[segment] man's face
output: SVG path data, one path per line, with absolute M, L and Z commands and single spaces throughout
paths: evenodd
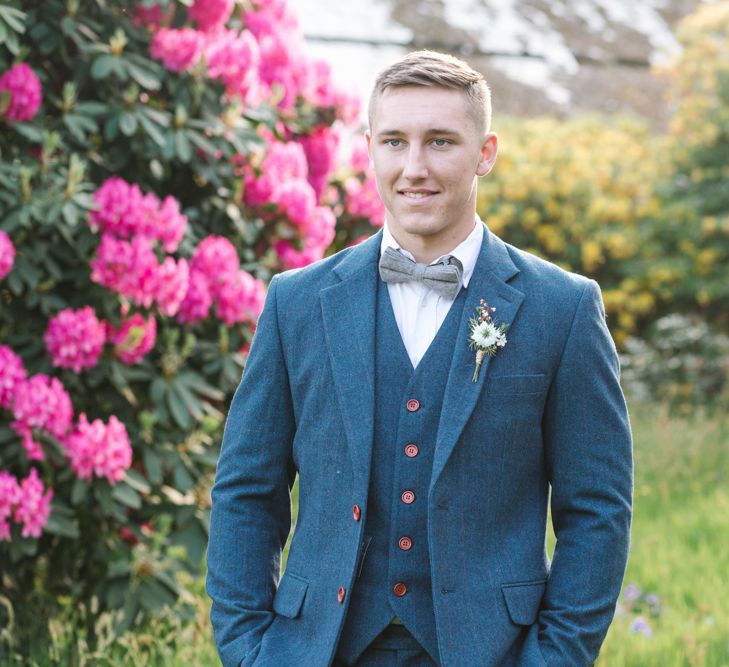
M 484 134 L 469 109 L 465 93 L 455 89 L 419 86 L 388 87 L 377 99 L 371 129 L 367 136 L 370 157 L 373 164 L 379 193 L 387 210 L 388 225 L 397 241 L 414 254 L 419 261 L 431 261 L 459 244 L 473 229 L 476 204 L 476 178 L 490 172 L 496 157 L 498 139 L 494 133 Z

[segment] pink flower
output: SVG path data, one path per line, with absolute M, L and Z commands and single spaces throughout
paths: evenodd
M 100 228 L 102 232 L 109 232 L 120 238 L 126 238 L 138 232 L 140 225 L 140 209 L 142 205 L 143 195 L 138 185 L 131 185 L 122 179 L 112 175 L 94 193 L 93 198 L 98 208 L 90 213 L 89 222 L 92 229 Z
M 363 181 L 356 177 L 348 178 L 345 184 L 346 201 L 345 205 L 348 213 L 353 216 L 367 219 L 374 226 L 379 227 L 384 224 L 385 216 L 385 207 L 380 198 L 374 177 L 368 177 Z
M 279 256 L 283 267 L 289 269 L 302 267 L 322 258 L 326 250 L 333 240 L 335 235 L 336 218 L 330 208 L 325 207 L 316 207 L 312 214 L 304 231 L 304 247 L 300 250 L 287 240 L 281 240 L 274 244 L 274 249 Z
M 174 316 L 178 312 L 188 290 L 190 275 L 188 262 L 182 258 L 175 262 L 174 258 L 168 256 L 159 267 L 158 276 L 158 286 L 156 298 L 160 311 L 169 317 Z
M 9 104 L 4 114 L 5 118 L 12 121 L 25 121 L 30 120 L 37 114 L 42 98 L 42 89 L 39 79 L 32 69 L 26 63 L 18 63 L 0 76 L 0 93 L 7 90 L 10 94 Z
M 181 72 L 191 68 L 199 61 L 205 41 L 203 33 L 190 28 L 174 29 L 162 28 L 156 32 L 152 39 L 150 47 L 150 53 L 153 58 L 161 60 L 166 68 L 172 71 Z
M 175 252 L 180 242 L 184 236 L 187 226 L 187 217 L 181 214 L 178 201 L 173 196 L 166 196 L 157 212 L 155 219 L 155 225 L 153 231 L 153 237 L 162 242 L 163 247 L 166 252 Z
M 289 181 L 280 185 L 277 191 L 274 195 L 274 200 L 290 219 L 294 223 L 301 226 L 305 226 L 309 218 L 312 214 L 316 206 L 316 197 L 313 188 L 305 181 Z
M 157 294 L 159 265 L 149 239 L 139 236 L 135 237 L 131 243 L 115 238 L 106 232 L 101 239 L 96 258 L 91 263 L 91 280 L 112 290 L 131 300 L 136 304 L 149 308 Z
M 370 172 L 370 159 L 366 142 L 363 137 L 361 139 L 355 142 L 351 152 L 350 163 L 351 168 L 356 172 Z
M 106 331 L 105 325 L 97 319 L 94 311 L 89 305 L 76 311 L 69 308 L 62 310 L 50 320 L 48 328 L 44 336 L 44 340 L 54 367 L 69 368 L 78 373 L 85 368 L 93 368 L 97 364 L 105 343 Z
M 156 341 L 157 325 L 156 320 L 152 315 L 146 319 L 138 312 L 130 317 L 125 319 L 118 329 L 110 328 L 108 339 L 115 347 L 115 351 L 123 363 L 130 365 L 137 363 L 154 347 Z
M 235 0 L 195 0 L 188 11 L 189 18 L 197 22 L 200 30 L 205 31 L 213 30 L 223 25 L 230 17 L 234 8 Z
M 269 147 L 261 168 L 262 173 L 271 176 L 273 180 L 280 184 L 292 180 L 306 180 L 308 173 L 308 166 L 305 148 L 300 142 L 282 142 L 273 140 Z
M 220 285 L 224 279 L 238 271 L 240 263 L 236 249 L 228 239 L 222 236 L 210 235 L 201 241 L 195 251 L 191 260 L 190 269 L 198 277 L 203 276 L 207 282 L 213 298 L 217 297 Z
M 8 234 L 2 230 L 0 230 L 0 280 L 4 279 L 9 274 L 13 267 L 16 252 L 13 244 Z
M 59 379 L 42 374 L 37 374 L 16 386 L 12 407 L 15 420 L 11 425 L 21 437 L 29 459 L 42 461 L 45 457 L 40 444 L 33 439 L 32 429 L 43 430 L 61 440 L 67 434 L 72 423 L 73 411 L 70 397 Z
M 317 201 L 320 201 L 330 175 L 334 168 L 336 152 L 339 144 L 339 135 L 331 127 L 321 126 L 308 135 L 300 137 L 299 140 L 304 150 L 308 164 L 308 180 L 315 192 Z
M 17 386 L 25 381 L 27 376 L 22 359 L 7 346 L 0 344 L 0 407 L 5 408 L 11 407 Z
M 247 30 L 238 31 L 221 29 L 214 34 L 208 42 L 205 48 L 205 57 L 209 76 L 214 79 L 220 79 L 225 86 L 227 94 L 231 97 L 236 95 L 249 102 L 258 95 L 258 66 L 260 58 L 259 46 L 253 34 Z
M 143 26 L 149 29 L 156 29 L 165 21 L 166 17 L 160 5 L 156 4 L 146 7 L 140 3 L 137 3 L 134 8 L 132 18 L 133 24 L 137 26 Z
M 16 522 L 24 524 L 21 533 L 22 537 L 29 537 L 40 538 L 43 529 L 47 523 L 51 512 L 51 503 L 53 496 L 53 490 L 45 490 L 43 483 L 38 477 L 37 469 L 32 468 L 28 476 L 20 484 L 17 503 L 14 517 Z
M 132 460 L 132 450 L 126 427 L 113 414 L 110 418 L 107 426 L 99 418 L 90 423 L 83 412 L 73 432 L 67 439 L 65 444 L 71 467 L 80 479 L 91 479 L 93 475 L 107 478 L 112 485 L 124 478 L 126 470 L 130 467 Z
M 263 281 L 254 279 L 248 272 L 241 270 L 227 276 L 221 285 L 216 306 L 216 316 L 230 326 L 236 323 L 247 321 L 255 322 L 262 309 L 265 298 L 265 287 Z
M 20 487 L 15 477 L 6 471 L 0 471 L 0 541 L 11 541 L 9 520 L 18 501 L 20 496 Z
M 207 277 L 203 272 L 193 270 L 190 273 L 188 290 L 180 306 L 178 317 L 179 322 L 193 324 L 201 321 L 207 318 L 213 301 Z
M 128 183 L 119 177 L 109 177 L 93 195 L 98 208 L 90 213 L 89 222 L 92 229 L 99 229 L 103 232 L 112 234 L 118 238 L 126 238 L 138 235 L 148 239 L 160 241 L 167 252 L 174 252 L 184 236 L 187 225 L 187 218 L 179 212 L 179 204 L 173 196 L 167 196 L 162 203 L 153 193 L 143 194 L 138 185 Z

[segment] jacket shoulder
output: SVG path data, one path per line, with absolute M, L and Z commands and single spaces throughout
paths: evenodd
M 521 279 L 528 284 L 536 281 L 541 286 L 541 291 L 560 294 L 571 293 L 577 296 L 581 295 L 589 285 L 598 286 L 595 281 L 583 275 L 565 269 L 549 261 L 506 243 L 507 250 L 515 265 L 519 270 Z

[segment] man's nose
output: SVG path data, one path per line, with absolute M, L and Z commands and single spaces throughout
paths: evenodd
M 403 177 L 411 180 L 420 179 L 427 177 L 428 173 L 424 152 L 420 146 L 411 145 L 408 151 L 403 172 Z

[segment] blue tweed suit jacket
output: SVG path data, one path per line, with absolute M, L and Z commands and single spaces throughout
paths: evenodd
M 449 667 L 583 666 L 592 664 L 611 622 L 627 559 L 632 497 L 632 443 L 615 348 L 607 329 L 598 285 L 509 246 L 487 230 L 469 287 L 448 373 L 427 500 L 428 542 L 440 664 Z M 373 436 L 374 317 L 380 232 L 363 243 L 303 269 L 279 274 L 271 283 L 242 380 L 230 408 L 213 492 L 207 580 L 216 643 L 225 667 L 327 667 L 333 660 L 347 610 L 348 596 L 356 577 L 366 520 Z M 506 346 L 483 364 L 477 383 L 472 382 L 475 354 L 468 346 L 469 322 L 482 298 L 496 308 L 495 318 L 509 325 Z M 297 472 L 300 480 L 298 521 L 285 573 L 280 579 L 280 555 L 290 527 L 290 490 Z M 551 563 L 544 549 L 549 504 L 557 542 Z M 352 520 L 355 503 L 362 509 L 362 521 Z

